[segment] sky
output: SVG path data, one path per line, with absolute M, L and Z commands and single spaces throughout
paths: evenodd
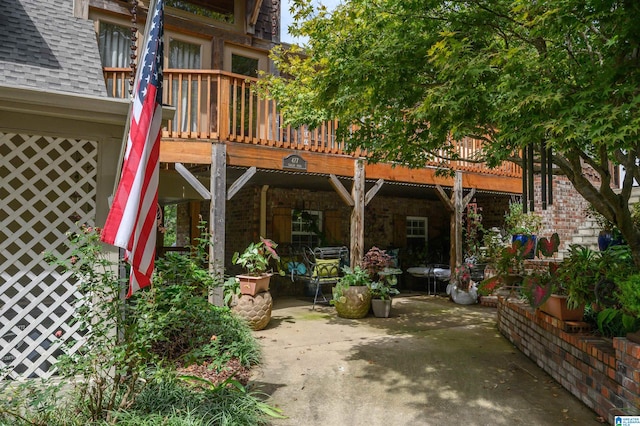
M 292 22 L 292 18 L 289 10 L 291 6 L 292 0 L 283 0 L 281 8 L 281 41 L 287 43 L 296 43 L 301 44 L 305 41 L 302 39 L 297 39 L 292 37 L 288 32 L 288 27 Z M 341 2 L 340 0 L 316 0 L 316 3 L 322 4 L 326 6 L 331 10 Z

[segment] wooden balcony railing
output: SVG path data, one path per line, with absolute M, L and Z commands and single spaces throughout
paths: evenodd
M 210 139 L 332 154 L 344 154 L 344 143 L 336 139 L 337 121 L 330 121 L 315 129 L 310 129 L 305 126 L 294 128 L 282 124 L 282 118 L 274 101 L 258 96 L 253 89 L 258 80 L 218 70 L 189 70 L 165 69 L 164 74 L 164 103 L 176 107 L 176 115 L 163 130 L 163 139 Z M 104 72 L 107 89 L 111 96 L 125 98 L 129 95 L 130 70 L 122 68 L 105 68 Z M 511 163 L 504 163 L 500 168 L 488 169 L 484 164 L 467 161 L 457 161 L 452 168 L 473 172 L 514 177 L 521 176 L 521 168 Z M 482 141 L 469 138 L 456 142 L 461 158 L 470 158 L 482 148 Z

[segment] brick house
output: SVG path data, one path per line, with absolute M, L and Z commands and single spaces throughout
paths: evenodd
M 452 164 L 460 180 L 436 176 L 434 163 L 420 170 L 382 164 L 367 164 L 365 159 L 344 151 L 342 142 L 335 140 L 335 124 L 330 122 L 317 129 L 283 127 L 276 104 L 251 92 L 260 71 L 275 72 L 267 52 L 280 41 L 280 4 L 279 0 L 165 1 L 165 103 L 176 109 L 166 109 L 162 139 L 159 199 L 162 207 L 177 206 L 178 246 L 189 244 L 197 234 L 200 217 L 208 222 L 214 241 L 212 256 L 231 271 L 230 256 L 264 235 L 283 245 L 346 245 L 356 257 L 372 246 L 400 249 L 402 268 L 429 262 L 451 262 L 451 217 L 444 196 L 474 194 L 470 201 L 482 209 L 484 227 L 499 226 L 511 198 L 521 195 L 520 169 L 508 163 L 494 170 L 464 161 Z M 50 348 L 51 335 L 58 329 L 71 337 L 76 329 L 69 322 L 75 285 L 46 265 L 41 252 L 50 251 L 65 255 L 65 235 L 78 221 L 101 226 L 106 218 L 128 106 L 132 20 L 140 46 L 148 2 L 114 0 L 20 0 L 0 3 L 0 11 L 6 23 L 0 34 L 0 367 L 10 366 L 9 377 L 46 376 L 56 354 Z M 557 203 L 544 212 L 546 231 L 560 231 L 563 241 L 575 231 L 583 200 L 557 177 L 561 189 Z M 480 142 L 471 139 L 458 142 L 463 157 L 480 148 Z M 157 250 L 166 250 L 160 233 Z

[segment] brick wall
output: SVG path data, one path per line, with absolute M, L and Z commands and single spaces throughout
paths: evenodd
M 428 218 L 428 235 L 432 262 L 448 263 L 449 231 L 449 213 L 435 194 L 435 189 L 430 198 L 419 199 L 375 196 L 365 209 L 365 250 L 375 245 L 385 249 L 393 246 L 394 221 L 401 217 L 412 216 L 424 216 Z M 251 241 L 258 241 L 259 235 L 260 195 L 261 187 L 254 185 L 247 185 L 227 203 L 226 226 L 225 263 L 230 269 L 232 253 L 243 250 Z M 267 237 L 271 238 L 273 211 L 277 208 L 286 208 L 303 210 L 337 211 L 341 221 L 342 238 L 339 243 L 349 246 L 350 209 L 334 191 L 316 191 L 296 189 L 269 188 L 267 195 Z M 544 218 L 544 228 L 540 235 L 548 236 L 555 232 L 559 233 L 561 240 L 561 248 L 565 247 L 579 225 L 584 222 L 584 200 L 578 195 L 565 177 L 557 176 L 554 179 L 554 204 L 545 211 L 541 211 L 540 196 L 536 196 L 536 209 Z M 483 226 L 489 228 L 502 225 L 512 197 L 507 195 L 480 193 L 472 201 L 482 208 Z M 188 212 L 184 210 L 179 213 L 178 225 L 188 224 L 188 218 L 181 217 Z M 208 203 L 202 203 L 202 218 L 209 218 Z M 179 236 L 188 231 L 188 227 L 178 231 Z M 539 192 L 539 176 L 536 187 Z
M 560 251 L 567 250 L 572 238 L 577 233 L 578 227 L 586 221 L 585 208 L 589 205 L 586 201 L 575 189 L 570 181 L 564 176 L 554 176 L 553 183 L 553 204 L 548 206 L 546 210 L 542 210 L 540 179 L 540 175 L 534 176 L 535 202 L 535 207 L 534 211 L 542 216 L 543 220 L 543 228 L 540 233 L 541 236 L 549 236 L 557 232 L 561 240 Z
M 624 338 L 605 339 L 585 334 L 564 332 L 565 323 L 533 309 L 525 304 L 499 298 L 498 305 L 498 327 L 501 333 L 526 355 L 569 391 L 597 413 L 612 424 L 615 415 L 640 415 L 640 346 Z

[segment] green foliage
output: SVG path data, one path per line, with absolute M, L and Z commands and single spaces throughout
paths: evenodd
M 73 248 L 70 259 L 47 258 L 77 279 L 80 296 L 75 307 L 83 342 L 70 341 L 64 348 L 81 345 L 76 352 L 68 351 L 56 366 L 63 380 L 58 383 L 29 381 L 22 383 L 2 382 L 0 389 L 0 424 L 23 425 L 72 426 L 90 424 L 129 424 L 206 425 L 267 424 L 267 417 L 280 416 L 279 412 L 262 401 L 263 395 L 247 391 L 243 386 L 231 386 L 231 381 L 205 389 L 196 389 L 177 379 L 172 367 L 206 361 L 212 368 L 223 369 L 232 358 L 248 368 L 260 361 L 260 347 L 245 322 L 231 314 L 228 309 L 212 306 L 207 301 L 207 290 L 218 283 L 207 272 L 205 259 L 209 241 L 204 236 L 188 255 L 170 255 L 156 263 L 157 268 L 151 288 L 137 293 L 127 302 L 121 297 L 126 284 L 117 278 L 118 263 L 113 261 L 103 252 L 99 239 L 99 229 L 82 226 L 79 232 L 68 235 Z
M 79 324 L 83 337 L 82 342 L 68 341 L 66 347 L 82 345 L 75 353 L 70 351 L 60 358 L 56 366 L 60 375 L 73 381 L 77 378 L 82 378 L 74 382 L 80 409 L 91 421 L 110 420 L 112 411 L 129 408 L 148 379 L 147 364 L 157 360 L 149 350 L 157 335 L 152 324 L 134 315 L 130 305 L 126 304 L 122 295 L 124 283 L 117 277 L 118 263 L 110 259 L 102 250 L 99 240 L 99 229 L 82 225 L 79 231 L 68 235 L 73 248 L 70 259 L 54 259 L 49 256 L 49 261 L 67 271 L 77 280 L 79 297 L 75 301 L 75 321 Z
M 533 308 L 538 308 L 547 300 L 554 291 L 554 276 L 547 272 L 543 273 L 538 273 L 525 276 L 522 283 L 521 292 L 523 296 Z
M 177 204 L 172 204 L 164 206 L 163 211 L 163 217 L 164 221 L 163 226 L 161 229 L 163 232 L 163 246 L 172 246 L 176 243 L 177 239 Z
M 362 269 L 359 265 L 352 268 L 346 266 L 342 268 L 343 272 L 343 275 L 332 290 L 333 299 L 329 302 L 333 305 L 336 301 L 343 302 L 345 299 L 343 293 L 345 290 L 352 286 L 370 286 L 371 284 L 369 273 L 366 269 Z
M 513 241 L 510 246 L 504 247 L 502 249 L 499 258 L 497 259 L 496 266 L 498 273 L 502 275 L 515 274 L 524 275 L 524 258 L 534 250 L 535 244 L 533 239 L 528 239 L 524 245 L 520 240 Z
M 509 210 L 505 215 L 505 226 L 508 233 L 512 235 L 520 234 L 531 235 L 537 235 L 542 226 L 542 217 L 532 212 L 523 213 L 523 205 L 520 203 L 510 203 Z
M 485 296 L 491 295 L 496 290 L 502 286 L 502 281 L 500 276 L 493 276 L 485 279 L 481 281 L 478 285 L 477 289 L 478 295 Z
M 469 260 L 474 263 L 483 260 L 486 254 L 482 252 L 481 248 L 483 245 L 483 237 L 486 232 L 482 224 L 483 219 L 481 214 L 482 208 L 477 206 L 476 204 L 468 204 L 465 211 L 463 232 L 464 258 Z
M 205 379 L 189 376 L 176 377 L 171 374 L 150 384 L 139 397 L 136 403 L 129 411 L 118 413 L 116 417 L 118 424 L 129 425 L 181 425 L 198 426 L 265 425 L 269 424 L 269 418 L 283 418 L 279 410 L 263 402 L 264 394 L 248 390 L 235 380 L 231 379 L 215 385 Z
M 640 318 L 640 274 L 632 274 L 625 278 L 620 279 L 616 281 L 618 289 L 617 288 L 616 297 L 621 307 L 625 312 L 638 318 Z
M 293 34 L 309 38 L 304 50 L 276 48 L 271 55 L 283 78 L 269 76 L 262 84 L 263 90 L 276 99 L 287 124 L 317 126 L 324 120 L 335 119 L 340 122 L 338 138 L 344 137 L 348 149 L 365 149 L 371 161 L 383 161 L 423 168 L 426 161 L 441 161 L 444 167 L 461 156 L 452 141 L 471 136 L 485 141 L 484 150 L 471 160 L 497 167 L 503 160 L 519 162 L 518 151 L 533 142 L 537 159 L 542 143 L 553 150 L 553 163 L 583 197 L 609 220 L 615 223 L 631 246 L 636 265 L 640 267 L 640 228 L 632 226 L 628 202 L 634 177 L 640 179 L 637 138 L 640 127 L 640 70 L 637 66 L 640 38 L 635 17 L 640 15 L 640 2 L 625 2 L 562 0 L 535 2 L 519 0 L 496 0 L 489 2 L 452 2 L 444 0 L 353 0 L 342 3 L 331 13 L 311 0 L 295 1 Z M 620 192 L 612 191 L 610 165 L 623 165 L 627 173 Z M 589 180 L 582 171 L 585 163 L 599 179 Z
M 597 318 L 597 324 L 599 332 L 604 336 L 609 337 L 624 337 L 628 333 L 640 330 L 640 318 L 628 314 L 621 310 L 613 308 L 606 308 L 598 313 Z
M 59 419 L 57 404 L 61 397 L 62 383 L 42 379 L 38 380 L 16 381 L 4 380 L 0 381 L 0 425 L 47 425 L 58 423 Z
M 369 288 L 371 295 L 373 299 L 379 299 L 383 300 L 388 299 L 400 293 L 396 287 L 397 283 L 397 278 L 395 274 L 401 270 L 395 269 L 387 271 L 389 275 L 383 275 L 383 278 L 377 281 L 374 281 L 369 284 Z
M 568 302 L 569 307 L 575 307 L 582 304 L 589 305 L 594 302 L 607 305 L 615 301 L 614 293 L 616 289 L 616 283 L 635 273 L 636 269 L 629 246 L 613 246 L 604 251 L 595 251 L 580 245 L 571 245 L 567 256 L 562 262 L 558 271 L 560 286 L 569 297 Z
M 363 258 L 362 267 L 366 270 L 369 275 L 370 281 L 368 285 L 373 299 L 389 299 L 393 296 L 400 293 L 395 287 L 397 284 L 397 275 L 403 272 L 399 269 L 390 267 L 392 263 L 392 257 L 386 253 L 386 251 L 374 246 L 368 251 Z
M 484 234 L 483 239 L 483 245 L 486 249 L 486 255 L 487 259 L 491 264 L 496 265 L 501 255 L 503 249 L 507 244 L 507 237 L 503 236 L 499 228 L 493 228 Z
M 521 295 L 535 308 L 543 304 L 552 292 L 557 293 L 563 288 L 559 285 L 560 279 L 557 272 L 558 264 L 550 261 L 547 270 L 533 272 L 525 276 L 524 260 L 535 250 L 535 254 L 538 258 L 553 256 L 557 251 L 560 243 L 559 234 L 555 233 L 548 239 L 544 237 L 539 239 L 537 245 L 530 237 L 524 244 L 519 240 L 512 241 L 511 246 L 503 247 L 495 262 L 496 268 L 498 273 L 497 277 L 491 277 L 482 281 L 479 286 L 479 294 L 486 294 L 504 285 L 513 285 L 521 277 L 522 284 L 520 288 Z
M 589 305 L 595 301 L 595 287 L 599 277 L 599 273 L 597 265 L 600 257 L 600 253 L 586 247 L 578 245 L 570 245 L 568 255 L 561 264 L 558 271 L 560 286 L 557 291 L 568 295 L 567 303 L 569 308 L 575 308 L 581 305 Z
M 271 240 L 260 237 L 260 242 L 250 244 L 242 254 L 235 252 L 232 258 L 232 263 L 240 265 L 245 269 L 249 275 L 260 275 L 266 273 L 270 268 L 270 260 L 279 260 L 279 256 L 276 251 L 277 244 Z M 280 271 L 283 275 L 284 271 Z
M 557 253 L 559 248 L 560 242 L 559 234 L 555 233 L 548 239 L 545 237 L 539 238 L 537 242 L 536 249 L 536 255 L 539 257 L 550 257 Z
M 224 299 L 225 306 L 230 306 L 234 296 L 238 297 L 241 295 L 240 286 L 240 280 L 236 277 L 230 277 L 225 280 L 223 287 L 223 291 Z
M 257 363 L 260 356 L 259 347 L 245 323 L 231 314 L 229 310 L 211 305 L 207 299 L 209 288 L 223 284 L 208 271 L 206 260 L 209 236 L 204 232 L 196 247 L 191 248 L 189 255 L 173 253 L 157 260 L 153 286 L 150 291 L 135 293 L 133 301 L 137 306 L 136 312 L 150 321 L 157 337 L 151 348 L 152 352 L 166 361 L 180 361 L 187 364 L 205 361 L 214 360 L 220 365 L 224 365 L 230 358 L 239 358 L 244 366 L 249 366 Z

